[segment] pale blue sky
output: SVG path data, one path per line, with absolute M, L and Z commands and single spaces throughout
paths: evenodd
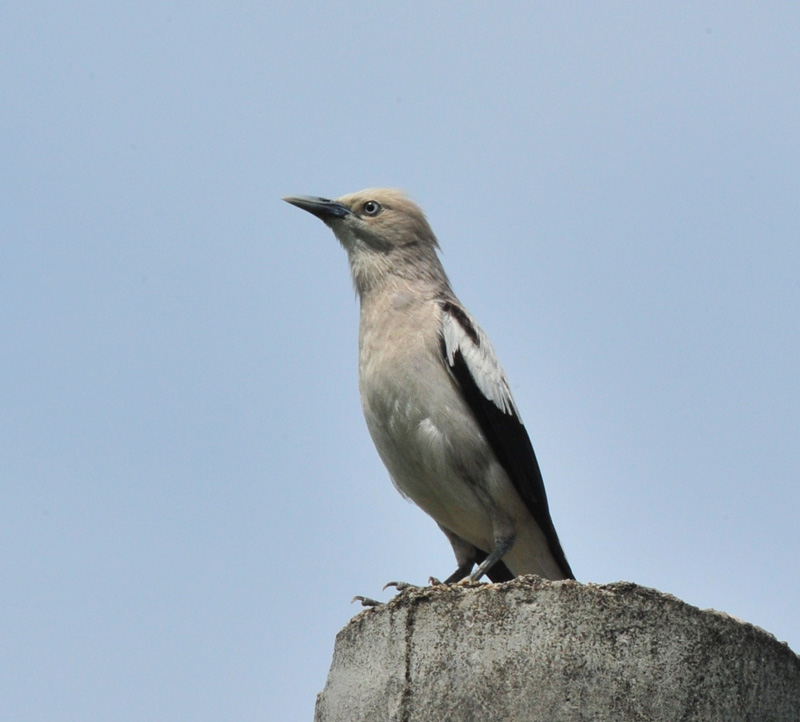
M 395 493 L 371 445 L 360 411 L 356 382 L 357 310 L 342 249 L 321 222 L 279 201 L 286 194 L 338 195 L 372 185 L 402 186 L 428 211 L 456 291 L 494 341 L 536 448 L 564 549 L 582 582 L 634 581 L 752 621 L 800 651 L 800 373 L 800 6 L 789 3 L 318 3 L 7 2 L 0 12 L 0 304 L 0 579 L 0 719 L 11 721 L 311 720 L 315 694 L 324 684 L 336 633 L 358 609 L 349 602 L 355 593 L 388 598 L 379 588 L 390 578 L 421 582 L 453 571 L 452 551 L 434 523 Z

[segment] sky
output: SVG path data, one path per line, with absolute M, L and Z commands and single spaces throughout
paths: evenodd
M 800 652 L 800 235 L 800 6 L 789 3 L 335 3 L 37 2 L 6 2 L 0 10 L 0 417 L 0 719 L 15 721 L 309 720 L 329 667 L 336 633 L 359 611 L 354 594 L 390 599 L 381 586 L 394 578 L 419 583 L 454 570 L 452 549 L 433 521 L 396 493 L 374 450 L 361 415 L 356 370 L 358 308 L 342 249 L 322 222 L 279 200 L 286 194 L 336 196 L 371 186 L 403 187 L 425 210 L 443 248 L 443 260 L 456 292 L 489 335 L 507 373 L 542 467 L 554 520 L 573 570 L 582 582 L 633 581 L 758 624 Z

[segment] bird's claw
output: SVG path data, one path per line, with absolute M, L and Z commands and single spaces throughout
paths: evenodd
M 399 581 L 389 581 L 381 588 L 385 590 L 390 587 L 394 587 L 399 592 L 403 592 L 409 590 L 416 590 L 425 588 L 407 582 Z M 374 599 L 360 595 L 356 595 L 351 601 L 351 603 L 358 601 L 365 607 L 375 607 L 383 605 L 385 603 Z M 439 580 L 438 578 L 431 576 L 428 580 L 430 586 L 441 586 L 446 583 Z
M 355 595 L 351 601 L 353 603 L 359 601 L 363 607 L 370 608 L 380 606 L 384 603 L 365 596 L 359 595 Z
M 419 587 L 415 585 L 405 582 L 399 581 L 390 581 L 385 584 L 382 589 L 385 590 L 390 587 L 394 587 L 398 592 L 402 592 L 411 589 L 418 589 Z
M 420 589 L 424 588 L 410 583 L 399 581 L 392 581 L 384 584 L 383 591 L 390 587 L 395 587 L 399 593 L 410 589 Z M 429 586 L 440 586 L 444 583 L 434 576 L 430 576 L 428 579 Z

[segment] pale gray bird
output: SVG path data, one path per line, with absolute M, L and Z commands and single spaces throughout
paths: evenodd
M 530 572 L 552 580 L 574 579 L 551 519 L 539 466 L 507 381 L 489 340 L 454 294 L 437 254 L 438 242 L 421 209 L 397 189 L 370 189 L 333 199 L 292 195 L 284 200 L 315 215 L 330 227 L 346 251 L 360 304 L 359 357 L 359 390 L 369 432 L 396 488 L 431 516 L 450 540 L 459 566 L 446 582 L 451 583 L 469 576 L 476 581 L 486 574 L 495 582 Z

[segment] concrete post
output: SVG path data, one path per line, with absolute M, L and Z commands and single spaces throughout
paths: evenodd
M 800 722 L 800 657 L 765 631 L 719 612 L 697 609 L 669 595 L 628 583 L 601 585 L 545 581 L 535 577 L 525 577 L 503 584 L 465 584 L 406 591 L 387 604 L 358 614 L 338 635 L 327 683 L 317 701 L 315 722 L 469 722 L 473 721 L 610 722 Z

